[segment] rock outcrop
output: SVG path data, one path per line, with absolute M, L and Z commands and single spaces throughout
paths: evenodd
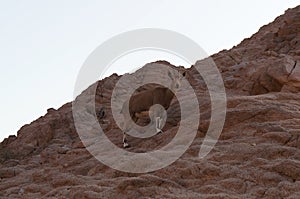
M 111 169 L 98 161 L 87 151 L 78 136 L 74 124 L 71 103 L 67 103 L 57 110 L 49 109 L 46 115 L 20 129 L 17 136 L 11 136 L 0 143 L 0 198 L 300 198 L 300 10 L 300 6 L 288 10 L 273 22 L 263 27 L 255 34 L 230 50 L 224 50 L 212 56 L 223 77 L 227 95 L 227 115 L 224 129 L 216 146 L 204 159 L 198 159 L 198 152 L 210 122 L 210 99 L 204 82 L 193 66 L 187 69 L 178 68 L 187 72 L 187 77 L 199 98 L 201 117 L 197 136 L 185 154 L 170 166 L 154 172 L 143 174 L 126 173 Z M 115 74 L 97 82 L 96 110 L 105 110 L 98 121 L 108 137 L 116 145 L 122 148 L 122 134 L 113 120 L 110 107 L 110 99 L 114 86 L 120 77 Z M 156 149 L 169 143 L 176 133 L 180 119 L 180 108 L 175 99 L 168 111 L 168 119 L 164 129 L 164 133 L 142 141 L 133 137 L 128 138 L 132 146 L 128 150 L 134 152 L 143 152 Z M 90 91 L 88 89 L 81 94 L 81 100 L 89 100 L 83 97 Z M 159 63 L 174 67 L 166 61 Z M 93 114 L 91 110 L 86 110 L 87 114 Z

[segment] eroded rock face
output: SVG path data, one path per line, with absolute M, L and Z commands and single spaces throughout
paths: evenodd
M 220 53 L 213 55 L 213 57 L 223 74 L 227 88 L 234 89 L 239 93 L 255 95 L 271 92 L 287 91 L 292 92 L 299 92 L 299 77 L 300 41 L 299 21 L 300 17 L 299 8 L 298 8 L 288 10 L 285 14 L 279 17 L 273 22 L 261 28 L 258 33 L 254 34 L 251 38 L 246 39 L 237 46 L 228 51 L 221 51 Z
M 221 52 L 212 56 L 222 74 L 228 97 L 226 122 L 220 138 L 214 149 L 203 159 L 198 159 L 198 152 L 210 122 L 210 101 L 208 92 L 203 80 L 193 67 L 186 69 L 187 77 L 199 99 L 201 115 L 198 133 L 194 141 L 186 153 L 174 163 L 167 167 L 157 171 L 145 174 L 131 174 L 114 170 L 97 161 L 85 148 L 77 134 L 73 122 L 71 102 L 57 110 L 49 109 L 46 115 L 20 129 L 17 137 L 11 136 L 0 143 L 0 198 L 300 198 L 300 42 L 300 6 L 287 11 L 273 22 L 261 28 L 260 31 L 230 50 Z M 110 99 L 114 86 L 121 76 L 113 75 L 98 82 L 95 100 L 97 110 L 104 110 L 105 114 L 99 118 L 99 123 L 110 140 L 118 146 L 122 148 L 122 133 L 113 120 L 110 107 Z M 180 119 L 180 108 L 175 99 L 168 111 L 168 119 L 162 134 L 143 140 L 129 136 L 128 140 L 132 146 L 129 151 L 139 153 L 157 149 L 169 143 L 176 133 Z M 91 90 L 86 89 L 77 100 L 89 101 Z M 81 110 L 88 115 L 93 113 L 89 106 Z M 159 63 L 174 67 L 165 61 Z M 141 125 L 148 119 L 139 121 Z M 149 84 L 145 89 L 154 86 Z M 184 99 L 188 101 L 189 95 Z

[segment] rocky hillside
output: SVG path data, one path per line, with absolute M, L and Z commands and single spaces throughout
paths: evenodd
M 98 161 L 85 149 L 74 127 L 72 111 L 72 103 L 67 103 L 57 110 L 49 109 L 46 114 L 30 124 L 23 126 L 18 132 L 17 136 L 11 136 L 0 143 L 0 198 L 146 198 L 292 198 L 300 198 L 300 10 L 300 6 L 288 10 L 269 24 L 263 27 L 255 34 L 231 49 L 222 51 L 212 56 L 223 76 L 228 99 L 226 123 L 220 138 L 214 149 L 203 159 L 198 159 L 198 153 L 210 121 L 210 103 L 206 87 L 200 75 L 196 72 L 195 67 L 199 62 L 187 69 L 177 68 L 187 72 L 187 78 L 195 90 L 200 102 L 201 118 L 196 138 L 184 155 L 174 163 L 167 167 L 157 171 L 144 174 L 136 174 L 126 173 L 111 169 Z M 97 82 L 96 110 L 105 109 L 105 115 L 98 120 L 109 139 L 118 146 L 122 148 L 122 134 L 113 121 L 110 108 L 110 100 L 113 89 L 120 76 L 114 75 Z M 134 152 L 143 152 L 155 149 L 165 145 L 172 139 L 178 130 L 179 106 L 175 100 L 168 111 L 168 119 L 163 133 L 142 141 L 137 138 L 129 137 L 128 139 L 132 146 L 126 150 Z M 158 62 L 173 67 L 168 62 Z M 87 89 L 81 96 L 88 94 Z

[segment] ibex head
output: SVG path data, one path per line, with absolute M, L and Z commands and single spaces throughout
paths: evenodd
M 176 92 L 179 89 L 181 85 L 182 78 L 186 76 L 186 72 L 175 73 L 171 73 L 173 72 L 168 71 L 168 75 L 172 81 L 171 86 L 171 90 Z

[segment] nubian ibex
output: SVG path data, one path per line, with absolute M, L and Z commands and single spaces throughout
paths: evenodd
M 145 90 L 131 96 L 130 100 L 128 100 L 123 104 L 121 112 L 123 114 L 125 122 L 124 121 L 123 144 L 123 148 L 129 147 L 126 137 L 126 131 L 130 130 L 132 122 L 137 122 L 140 115 L 144 115 L 145 112 L 150 115 L 149 111 L 152 106 L 158 104 L 162 106 L 166 110 L 168 109 L 174 96 L 174 94 L 180 87 L 182 78 L 186 76 L 186 72 L 181 73 L 177 73 L 168 71 L 168 76 L 171 80 L 171 84 L 169 88 L 163 87 L 158 87 L 151 89 Z M 155 121 L 156 134 L 162 132 L 161 127 L 162 129 L 162 122 L 163 120 L 160 115 L 152 114 L 156 118 L 151 118 L 151 121 Z M 126 115 L 124 109 L 129 107 L 129 115 Z

